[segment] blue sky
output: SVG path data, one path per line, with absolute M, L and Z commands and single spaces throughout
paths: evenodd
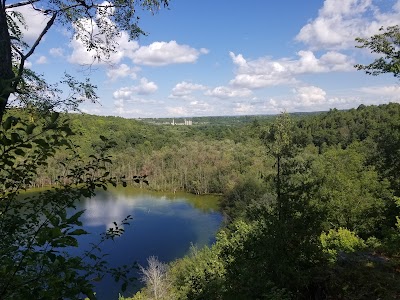
M 124 32 L 120 36 L 117 53 L 113 54 L 108 63 L 93 63 L 92 55 L 61 26 L 53 27 L 29 61 L 29 67 L 45 76 L 50 82 L 62 77 L 64 71 L 79 77 L 89 76 L 98 87 L 99 104 L 84 103 L 81 107 L 82 111 L 92 114 L 121 116 L 127 118 L 275 114 L 284 111 L 290 112 L 327 110 L 331 108 L 345 109 L 355 107 L 361 104 L 377 104 L 400 101 L 400 86 L 393 76 L 387 75 L 372 77 L 354 69 L 354 64 L 371 62 L 375 57 L 365 50 L 355 48 L 355 37 L 372 36 L 380 27 L 400 24 L 400 0 L 283 0 L 277 1 L 255 0 L 242 1 L 236 0 L 171 0 L 169 10 L 162 9 L 155 15 L 142 12 L 140 26 L 149 34 L 135 41 L 128 41 Z M 44 19 L 36 13 L 26 18 L 29 28 L 24 38 L 30 43 L 44 25 Z M 24 8 L 27 17 L 30 12 Z

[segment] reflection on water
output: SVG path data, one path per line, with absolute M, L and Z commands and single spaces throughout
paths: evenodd
M 217 211 L 218 203 L 218 197 L 203 197 L 184 194 L 149 193 L 129 188 L 124 189 L 113 189 L 107 192 L 101 191 L 93 198 L 83 200 L 77 204 L 77 209 L 86 211 L 82 218 L 85 229 L 93 234 L 89 236 L 84 236 L 80 242 L 81 248 L 86 247 L 108 228 L 112 226 L 113 221 L 119 222 L 128 215 L 132 216 L 131 224 L 125 228 L 125 234 L 113 242 L 109 241 L 102 246 L 104 252 L 109 254 L 108 259 L 111 266 L 119 266 L 137 261 L 142 265 L 146 265 L 146 258 L 152 255 L 158 256 L 161 261 L 168 262 L 185 255 L 189 250 L 191 244 L 201 247 L 214 241 L 215 234 L 222 221 L 222 215 Z M 118 299 L 118 286 L 110 279 L 100 283 L 97 288 L 98 299 Z M 134 291 L 135 287 L 131 287 L 130 294 Z

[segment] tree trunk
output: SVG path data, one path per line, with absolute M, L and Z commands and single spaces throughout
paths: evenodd
M 278 219 L 281 220 L 282 216 L 282 208 L 281 189 L 281 158 L 279 154 L 277 157 L 277 170 L 276 187 L 277 197 L 278 215 Z
M 12 68 L 12 60 L 11 43 L 10 36 L 8 31 L 7 18 L 5 8 L 5 1 L 0 1 L 0 124 L 2 120 L 10 94 L 11 94 L 12 80 L 10 79 L 14 78 L 14 74 Z

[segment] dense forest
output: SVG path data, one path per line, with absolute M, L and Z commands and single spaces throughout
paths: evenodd
M 249 123 L 245 117 L 241 123 L 235 117 L 233 122 L 226 125 L 219 125 L 217 117 L 215 124 L 186 126 L 155 125 L 116 117 L 103 117 L 70 113 L 69 117 L 72 131 L 76 133 L 72 138 L 78 152 L 88 158 L 93 149 L 99 148 L 103 142 L 100 135 L 113 142 L 113 146 L 108 150 L 113 159 L 113 164 L 109 171 L 117 177 L 124 176 L 131 178 L 135 175 L 146 175 L 150 179 L 148 188 L 156 190 L 182 190 L 197 194 L 206 194 L 210 193 L 225 194 L 240 182 L 247 178 L 266 178 L 274 172 L 275 159 L 268 147 L 270 131 L 275 118 L 270 116 L 265 118 L 255 117 Z M 330 110 L 329 112 L 304 116 L 290 115 L 290 122 L 286 129 L 290 137 L 290 147 L 298 152 L 319 157 L 327 152 L 335 156 L 341 154 L 347 156 L 351 148 L 360 155 L 363 164 L 375 170 L 381 179 L 385 178 L 389 183 L 396 196 L 399 196 L 400 183 L 396 175 L 399 167 L 397 159 L 399 143 L 398 131 L 400 111 L 396 103 L 385 105 L 367 107 L 363 105 L 347 111 Z M 61 150 L 41 172 L 33 185 L 39 187 L 55 184 L 57 176 L 65 172 L 58 163 L 67 157 Z M 14 115 L 19 115 L 15 110 Z
M 157 146 L 155 140 L 139 143 L 125 165 L 134 165 L 137 156 L 144 164 L 134 170 L 148 174 L 150 189 L 184 189 L 193 193 L 221 193 L 223 197 L 221 208 L 227 217 L 225 227 L 218 233 L 217 241 L 211 248 L 193 249 L 192 254 L 171 264 L 167 267 L 152 258 L 143 276 L 147 286 L 132 299 L 394 299 L 400 296 L 400 281 L 398 251 L 399 240 L 400 188 L 398 179 L 400 142 L 400 104 L 391 104 L 376 106 L 362 106 L 346 111 L 330 110 L 329 112 L 295 118 L 285 114 L 261 121 L 257 119 L 233 127 L 184 127 L 160 126 L 152 128 L 142 124 L 148 138 L 150 130 L 164 131 L 164 144 Z M 130 134 L 118 137 L 125 144 Z M 157 273 L 154 266 L 159 266 L 165 273 Z M 117 161 L 123 156 L 124 151 L 121 147 Z M 143 151 L 145 142 L 150 147 Z
M 68 120 L 73 134 L 71 138 L 74 150 L 86 162 L 90 162 L 92 149 L 101 149 L 107 140 L 107 156 L 114 162 L 106 167 L 107 173 L 129 185 L 138 181 L 142 188 L 169 191 L 185 191 L 196 194 L 214 193 L 222 195 L 221 209 L 226 217 L 226 224 L 217 237 L 217 241 L 211 248 L 193 249 L 192 255 L 172 263 L 160 278 L 158 288 L 151 281 L 133 299 L 296 299 L 300 298 L 335 299 L 368 299 L 373 298 L 392 299 L 400 296 L 398 248 L 400 237 L 398 218 L 400 214 L 400 182 L 398 176 L 400 169 L 400 105 L 395 103 L 377 106 L 363 106 L 346 111 L 331 110 L 327 112 L 307 115 L 286 115 L 247 118 L 234 118 L 231 124 L 226 117 L 222 126 L 218 121 L 188 126 L 157 125 L 137 120 L 76 114 L 59 117 Z M 69 173 L 68 153 L 60 148 L 38 172 L 31 186 L 61 185 L 59 175 Z M 34 119 L 35 116 L 13 110 L 14 117 L 19 114 L 21 119 Z
M 54 83 L 46 82 L 50 74 L 40 75 L 28 66 L 51 29 L 70 30 L 70 39 L 82 45 L 97 63 L 107 63 L 118 50 L 120 37 L 131 41 L 147 33 L 139 27 L 140 16 L 169 7 L 169 0 L 67 1 L 0 1 L 0 299 L 96 299 L 94 282 L 111 275 L 123 290 L 137 279 L 130 273 L 138 268 L 145 286 L 129 299 L 192 299 L 399 299 L 400 292 L 400 104 L 393 103 L 376 106 L 361 105 L 356 109 L 295 115 L 198 118 L 189 126 L 171 126 L 166 119 L 129 120 L 121 118 L 74 114 L 85 101 L 97 102 L 96 86 L 87 78 L 76 78 L 66 73 Z M 150 256 L 147 266 L 110 266 L 102 249 L 103 243 L 118 238 L 132 219 L 130 215 L 115 221 L 79 256 L 67 251 L 79 247 L 78 237 L 87 234 L 80 219 L 85 211 L 76 211 L 76 202 L 95 195 L 100 189 L 130 184 L 153 190 L 220 195 L 225 222 L 211 247 L 192 249 L 191 254 L 167 265 Z M 374 61 L 368 65 L 356 64 L 355 68 L 371 75 L 389 74 L 400 78 L 400 25 L 393 24 L 371 37 L 356 38 L 356 47 L 371 51 Z M 36 32 L 32 45 L 23 40 L 29 16 L 17 8 L 29 8 L 43 18 L 43 28 Z M 37 193 L 24 194 L 25 189 L 45 187 Z

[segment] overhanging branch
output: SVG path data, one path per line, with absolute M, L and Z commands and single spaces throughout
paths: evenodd
M 57 15 L 55 12 L 47 23 L 45 27 L 27 54 L 21 56 L 21 60 L 18 71 L 17 78 L 21 78 L 23 72 L 25 60 L 30 57 L 34 52 L 36 48 L 39 44 L 44 36 L 48 31 L 54 23 L 55 20 Z M 16 80 L 13 85 L 14 89 L 16 88 L 20 80 Z

